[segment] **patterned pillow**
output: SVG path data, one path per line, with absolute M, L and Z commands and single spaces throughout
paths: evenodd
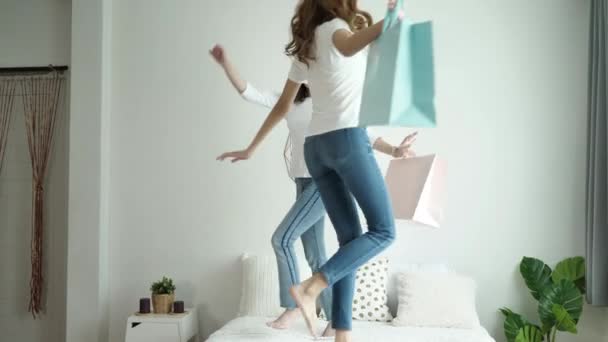
M 387 292 L 387 288 L 389 259 L 384 257 L 369 262 L 358 269 L 356 276 L 355 290 L 353 302 L 353 319 L 363 321 L 390 322 L 393 318 L 388 307 Z

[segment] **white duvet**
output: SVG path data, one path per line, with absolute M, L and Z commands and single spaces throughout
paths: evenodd
M 353 327 L 353 337 L 355 342 L 496 342 L 483 328 L 471 330 L 465 329 L 429 328 L 395 327 L 389 324 L 383 323 L 361 322 L 355 321 Z M 314 340 L 307 332 L 303 322 L 299 322 L 289 330 L 274 330 L 264 324 L 270 319 L 262 317 L 240 317 L 230 322 L 210 337 L 206 342 L 229 342 L 252 341 L 285 342 L 300 342 Z M 319 330 L 323 329 L 323 322 L 319 321 Z M 332 339 L 321 339 L 331 341 Z

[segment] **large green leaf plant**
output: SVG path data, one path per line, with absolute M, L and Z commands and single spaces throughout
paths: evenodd
M 583 296 L 585 292 L 585 260 L 581 257 L 568 258 L 558 263 L 553 270 L 541 260 L 524 256 L 520 264 L 520 272 L 533 298 L 538 301 L 538 312 L 541 325 L 533 324 L 521 315 L 507 308 L 499 309 L 505 317 L 504 330 L 508 342 L 556 342 L 557 332 L 562 331 L 577 334 L 577 324 L 581 316 L 583 307 Z

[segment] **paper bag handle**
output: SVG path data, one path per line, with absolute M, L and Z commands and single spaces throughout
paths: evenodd
M 383 31 L 384 32 L 385 32 L 390 28 L 395 25 L 399 22 L 399 13 L 403 8 L 403 6 L 404 0 L 397 0 L 397 1 L 396 5 L 394 9 L 388 9 L 384 20 Z

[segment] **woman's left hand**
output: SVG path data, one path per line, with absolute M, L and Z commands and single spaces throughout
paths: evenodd
M 251 153 L 248 149 L 244 149 L 246 150 L 235 151 L 223 153 L 223 154 L 216 158 L 216 160 L 220 161 L 224 161 L 226 159 L 230 159 L 232 163 L 235 163 L 242 160 L 247 160 L 251 157 Z
M 397 10 L 397 2 L 396 0 L 389 0 L 388 3 L 388 9 L 392 11 L 393 10 Z M 401 9 L 398 9 L 399 10 L 398 17 L 401 21 L 404 18 L 405 14 L 405 13 L 402 7 Z
M 224 66 L 226 59 L 226 54 L 224 49 L 221 45 L 217 44 L 209 51 L 210 54 L 213 58 L 219 65 Z
M 395 158 L 405 158 L 414 157 L 417 155 L 411 147 L 416 140 L 418 132 L 415 132 L 405 137 L 401 144 L 394 149 L 392 155 Z

